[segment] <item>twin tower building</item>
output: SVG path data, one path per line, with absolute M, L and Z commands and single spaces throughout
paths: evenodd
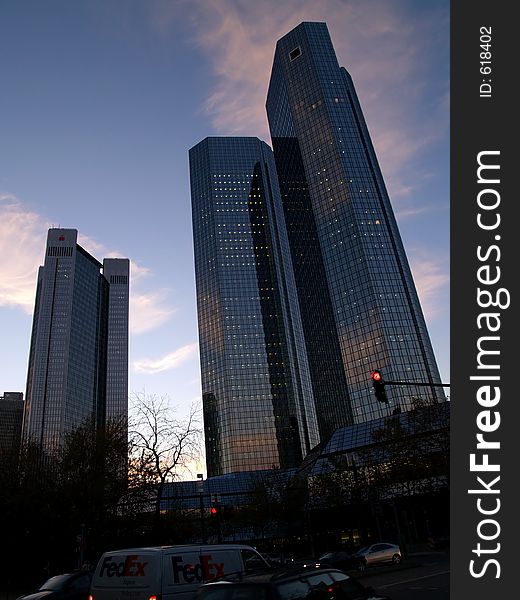
M 189 150 L 207 471 L 209 476 L 256 469 L 297 467 L 308 452 L 339 428 L 385 416 L 392 410 L 408 410 L 415 395 L 434 402 L 444 398 L 434 386 L 440 379 L 423 314 L 385 185 L 350 74 L 340 67 L 325 23 L 303 22 L 277 42 L 266 106 L 273 148 L 254 137 L 208 137 Z M 374 396 L 370 376 L 373 369 L 380 369 L 387 380 L 431 384 L 414 386 L 388 386 L 389 405 L 381 404 Z
M 351 78 L 338 62 L 325 24 L 304 22 L 278 41 L 266 103 L 273 148 L 254 137 L 207 137 L 189 152 L 207 473 L 211 476 L 240 471 L 297 467 L 312 448 L 328 439 L 337 429 L 410 408 L 413 395 L 435 402 L 444 398 L 435 391 L 440 378 L 421 308 L 392 208 Z M 39 273 L 30 353 L 23 435 L 48 449 L 59 447 L 64 433 L 94 414 L 98 423 L 127 417 L 128 381 L 128 259 L 105 259 L 102 265 L 77 243 L 77 230 L 50 229 L 45 262 Z M 379 368 L 387 380 L 424 383 L 418 386 L 388 386 L 389 406 L 376 401 L 369 374 Z
M 126 429 L 128 408 L 129 259 L 124 258 L 105 258 L 101 263 L 78 243 L 78 232 L 74 229 L 52 228 L 48 233 L 44 264 L 39 268 L 30 348 L 23 429 L 23 439 L 41 448 L 50 455 L 62 446 L 69 432 L 92 419 L 99 428 L 109 421 L 117 421 Z

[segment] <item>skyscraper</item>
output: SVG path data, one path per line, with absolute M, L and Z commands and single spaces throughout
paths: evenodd
M 202 385 L 208 475 L 276 467 L 295 467 L 319 440 L 312 392 L 297 298 L 272 149 L 256 138 L 228 138 L 205 138 L 189 151 Z
M 44 265 L 39 268 L 29 361 L 24 422 L 24 438 L 38 444 L 46 451 L 56 450 L 68 432 L 92 416 L 100 426 L 109 418 L 127 419 L 128 355 L 128 307 L 129 259 L 105 259 L 103 265 L 77 243 L 77 229 L 49 229 Z
M 437 366 L 417 294 L 391 205 L 351 77 L 338 63 L 326 24 L 303 22 L 277 42 L 267 100 L 267 112 L 290 246 L 321 436 L 326 439 L 339 427 L 376 418 L 388 413 L 388 409 L 375 399 L 370 382 L 370 371 L 380 368 L 386 380 L 440 383 Z M 413 396 L 439 400 L 442 395 L 429 386 L 388 386 L 387 393 L 393 406 L 408 410 Z
M 13 457 L 17 456 L 21 439 L 22 424 L 24 404 L 23 392 L 5 392 L 3 396 L 0 396 L 0 453 L 3 457 L 8 454 Z
M 105 420 L 122 420 L 122 425 L 126 426 L 128 411 L 128 343 L 129 321 L 129 259 L 113 258 L 104 258 L 103 263 L 103 274 L 108 283 L 107 357 Z

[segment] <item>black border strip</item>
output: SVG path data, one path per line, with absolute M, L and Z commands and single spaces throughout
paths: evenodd
M 520 328 L 518 322 L 516 280 L 518 252 L 515 237 L 519 190 L 513 189 L 520 167 L 515 160 L 519 153 L 513 146 L 518 130 L 518 106 L 515 56 L 520 56 L 517 45 L 517 22 L 512 13 L 513 3 L 500 0 L 467 2 L 452 0 L 451 7 L 451 396 L 452 422 L 451 445 L 451 597 L 473 599 L 505 598 L 518 593 L 518 573 L 519 507 L 517 458 L 520 450 L 516 442 L 520 396 L 514 389 L 514 380 L 518 375 L 516 339 Z M 500 449 L 477 449 L 477 436 L 482 427 L 496 430 L 483 433 L 484 440 L 500 442 Z M 491 150 L 501 154 L 481 154 L 481 161 L 501 168 L 481 170 L 481 179 L 500 179 L 500 183 L 490 181 L 478 183 L 478 155 Z M 499 467 L 500 471 L 470 470 L 470 454 L 475 454 L 475 462 L 483 465 L 487 453 L 489 463 Z M 484 307 L 488 294 L 482 294 L 478 303 L 478 288 L 487 290 L 500 306 Z M 479 342 L 481 349 L 498 350 L 499 354 L 481 354 L 481 363 L 499 368 L 478 368 Z M 480 192 L 481 202 L 491 204 L 494 197 L 498 203 L 497 209 L 484 210 L 477 205 Z M 478 212 L 484 224 L 495 224 L 500 213 L 500 225 L 488 231 L 478 225 Z M 482 279 L 494 279 L 500 273 L 500 279 L 495 284 L 478 282 L 478 273 Z M 489 386 L 489 405 L 485 406 L 486 386 Z M 491 406 L 498 393 L 495 388 L 500 388 L 500 401 Z M 479 314 L 496 313 L 495 317 L 484 318 Z M 489 38 L 490 47 L 481 48 Z M 491 333 L 489 325 L 500 328 Z M 491 375 L 499 376 L 499 380 L 490 379 Z M 477 381 L 472 376 L 485 377 Z

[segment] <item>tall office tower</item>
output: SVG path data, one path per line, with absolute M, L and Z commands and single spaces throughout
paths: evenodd
M 325 23 L 303 22 L 277 42 L 266 105 L 295 275 L 321 436 L 324 440 L 337 428 L 355 422 L 362 422 L 388 414 L 388 408 L 375 399 L 370 378 L 371 370 L 381 369 L 386 380 L 440 383 L 437 366 L 419 301 L 388 195 L 351 77 L 339 64 Z M 442 394 L 427 386 L 387 386 L 391 407 L 408 410 L 412 396 L 440 399 Z
M 0 452 L 3 456 L 8 453 L 13 457 L 17 455 L 21 439 L 23 412 L 24 408 L 23 392 L 5 392 L 3 396 L 0 396 Z
M 122 424 L 126 424 L 128 412 L 128 342 L 129 320 L 129 260 L 118 258 L 104 258 L 103 263 L 103 275 L 109 284 L 108 301 L 107 355 L 106 402 L 106 420 L 122 420 Z
M 93 416 L 99 426 L 103 425 L 107 418 L 127 418 L 128 344 L 128 283 L 129 259 L 105 259 L 103 265 L 77 244 L 77 229 L 49 229 L 44 266 L 39 268 L 29 361 L 24 422 L 24 438 L 38 444 L 47 452 L 54 450 L 62 443 L 67 432 Z
M 217 475 L 231 472 L 296 466 L 319 440 L 312 392 L 297 298 L 273 156 L 269 147 L 256 138 L 205 138 L 189 151 L 202 386 L 208 475 Z

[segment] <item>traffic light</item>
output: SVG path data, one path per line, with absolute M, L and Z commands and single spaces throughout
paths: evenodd
M 222 543 L 222 518 L 223 506 L 217 501 L 212 501 L 210 509 L 210 521 L 212 525 L 217 531 L 218 543 Z
M 222 514 L 222 507 L 218 502 L 214 501 L 213 501 L 210 508 L 210 516 L 211 520 L 216 522 L 220 521 Z
M 379 370 L 374 370 L 371 374 L 375 395 L 378 401 L 388 404 L 389 402 L 386 394 L 385 387 L 385 383 L 382 375 Z

